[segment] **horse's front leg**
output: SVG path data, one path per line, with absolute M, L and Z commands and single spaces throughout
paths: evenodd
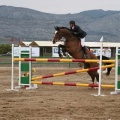
M 62 52 L 65 57 L 66 55 L 66 50 L 64 45 L 62 45 Z
M 60 48 L 62 48 L 63 45 L 59 44 L 58 47 L 58 53 L 60 58 L 62 58 L 63 57 L 60 51 L 61 51 Z

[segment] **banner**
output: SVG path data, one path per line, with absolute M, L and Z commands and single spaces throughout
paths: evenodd
M 40 57 L 40 47 L 31 47 L 32 51 L 32 57 Z M 19 57 L 19 47 L 14 47 L 14 57 Z M 30 51 L 30 48 L 28 47 L 20 47 L 21 49 L 21 51 Z
M 102 55 L 107 57 L 110 58 L 111 56 L 111 49 L 103 49 L 102 54 Z M 100 49 L 90 49 L 91 52 L 97 56 L 100 56 Z

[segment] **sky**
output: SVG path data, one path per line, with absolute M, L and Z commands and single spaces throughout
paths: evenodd
M 39 11 L 48 13 L 61 14 L 73 13 L 77 13 L 88 10 L 100 9 L 107 10 L 120 10 L 120 0 L 0 0 L 0 5 L 4 5 L 11 6 L 20 7 L 29 8 Z

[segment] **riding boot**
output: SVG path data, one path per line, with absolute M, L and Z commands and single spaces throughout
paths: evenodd
M 86 47 L 85 46 L 83 47 L 82 48 L 84 54 L 84 58 L 87 58 Z

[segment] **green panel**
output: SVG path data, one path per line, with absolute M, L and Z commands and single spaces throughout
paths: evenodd
M 118 75 L 120 75 L 120 66 L 118 66 Z
M 20 52 L 24 53 L 29 53 L 29 51 L 28 51 L 23 50 L 23 51 Z
M 29 58 L 29 54 L 30 56 L 29 52 L 30 51 L 21 51 L 21 58 Z
M 30 68 L 29 63 L 30 62 L 25 62 L 27 63 L 21 63 L 21 71 L 27 72 L 28 70 L 29 72 L 29 66 Z
M 25 77 L 21 77 L 21 79 L 20 83 L 23 84 L 29 84 L 29 76 Z
M 120 89 L 120 81 L 118 81 L 118 83 L 117 88 Z
M 21 54 L 21 58 L 29 58 L 29 54 Z
M 120 59 L 120 55 L 118 55 L 118 59 Z
M 120 50 L 118 50 L 118 54 L 120 54 Z M 120 55 L 118 55 L 118 59 L 120 59 Z

